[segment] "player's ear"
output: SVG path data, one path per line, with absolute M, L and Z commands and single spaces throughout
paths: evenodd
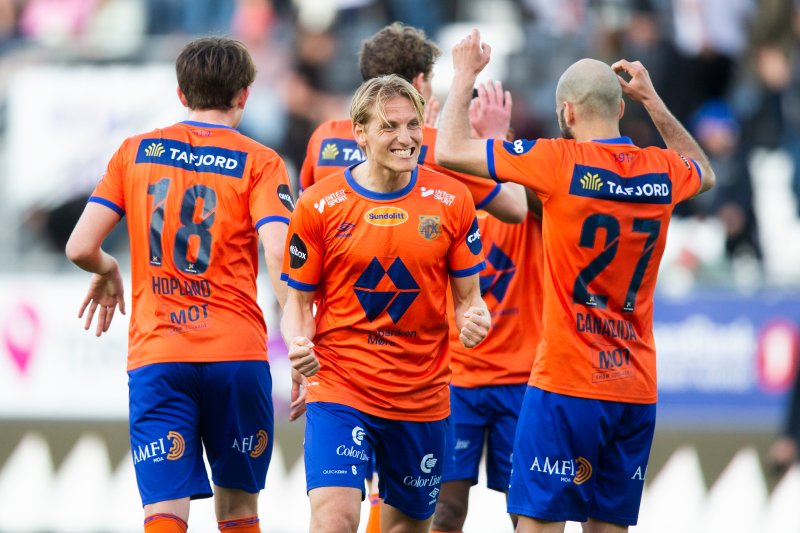
M 566 125 L 570 126 L 574 124 L 575 120 L 575 108 L 573 104 L 565 101 L 563 109 L 564 109 L 564 120 Z
M 358 145 L 362 146 L 366 145 L 366 126 L 362 124 L 357 123 L 353 123 L 353 135 Z
M 244 109 L 245 105 L 250 94 L 250 87 L 248 86 L 239 91 L 234 99 L 234 106 L 241 109 Z
M 422 88 L 425 81 L 425 73 L 418 73 L 411 81 L 412 86 L 422 95 Z
M 618 116 L 618 120 L 620 120 L 623 118 L 625 109 L 625 104 L 624 99 L 620 98 L 620 107 Z
M 178 97 L 180 101 L 183 106 L 188 108 L 189 107 L 188 102 L 185 95 L 181 89 L 179 85 L 176 89 Z

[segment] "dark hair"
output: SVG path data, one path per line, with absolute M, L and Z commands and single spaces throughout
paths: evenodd
M 424 74 L 426 78 L 431 74 L 434 62 L 441 54 L 439 47 L 432 41 L 427 38 L 423 30 L 396 22 L 385 27 L 368 39 L 363 40 L 359 54 L 361 75 L 364 81 L 377 77 L 390 74 L 395 74 L 410 82 L 420 73 Z
M 239 92 L 252 84 L 255 78 L 255 67 L 247 48 L 240 42 L 232 39 L 219 37 L 204 37 L 191 42 L 184 47 L 176 61 L 176 71 L 179 87 L 185 96 L 190 109 L 204 110 L 208 109 L 227 110 L 232 108 L 234 99 Z

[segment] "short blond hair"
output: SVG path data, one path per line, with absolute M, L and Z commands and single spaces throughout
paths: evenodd
M 384 111 L 387 101 L 398 96 L 406 98 L 411 101 L 420 124 L 423 124 L 424 99 L 410 83 L 397 75 L 391 74 L 378 77 L 365 81 L 356 91 L 351 102 L 350 115 L 354 124 L 366 125 L 371 118 L 373 108 L 377 110 L 377 118 L 384 124 L 388 123 Z

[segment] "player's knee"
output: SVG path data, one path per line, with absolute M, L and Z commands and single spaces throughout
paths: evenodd
M 360 512 L 354 512 L 350 509 L 338 508 L 333 505 L 326 505 L 312 511 L 311 531 L 322 533 L 356 533 L 359 524 Z
M 446 532 L 455 531 L 461 531 L 467 515 L 467 501 L 464 501 L 460 498 L 442 494 L 437 503 L 433 520 L 433 530 Z

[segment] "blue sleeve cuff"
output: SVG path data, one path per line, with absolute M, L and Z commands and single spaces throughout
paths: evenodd
M 466 277 L 476 274 L 480 272 L 486 268 L 486 264 L 484 260 L 482 262 L 472 267 L 466 269 L 456 270 L 450 270 L 450 275 L 457 278 Z
M 256 223 L 255 228 L 257 232 L 260 228 L 260 227 L 267 223 L 274 222 L 282 222 L 288 225 L 290 221 L 289 222 L 289 218 L 281 216 L 268 216 L 261 219 Z
M 492 191 L 480 202 L 475 205 L 476 209 L 482 209 L 492 201 L 499 193 L 502 187 L 501 183 L 497 183 Z
M 308 284 L 297 281 L 292 279 L 287 276 L 287 280 L 288 286 L 294 289 L 309 292 L 317 290 L 317 284 Z
M 280 280 L 286 282 L 290 279 L 289 278 L 288 274 L 281 272 L 280 276 Z
M 702 171 L 698 164 L 694 159 L 690 159 L 697 171 L 700 178 L 701 184 L 702 182 Z
M 110 201 L 104 198 L 96 196 L 90 196 L 87 202 L 93 202 L 107 207 L 111 209 L 117 213 L 121 217 L 125 216 L 125 211 L 121 207 Z
M 486 144 L 486 155 L 487 159 L 488 171 L 492 179 L 499 182 L 498 178 L 496 174 L 495 164 L 494 157 L 494 148 L 493 150 L 494 143 L 494 139 L 487 139 Z

